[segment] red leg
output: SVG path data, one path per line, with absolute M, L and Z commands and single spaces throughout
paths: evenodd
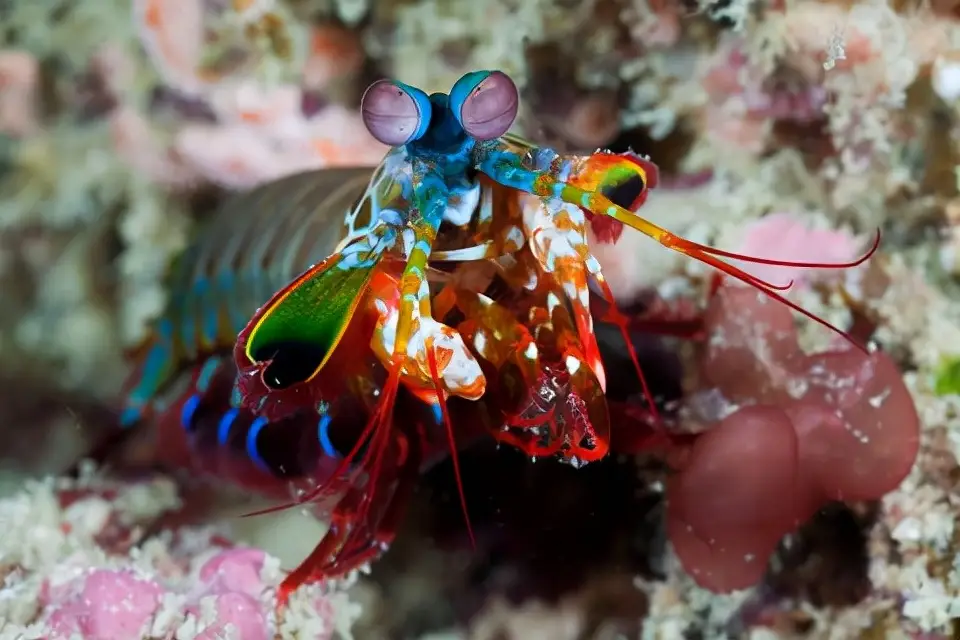
M 411 443 L 405 435 L 400 435 L 394 442 L 401 446 L 386 446 L 383 455 L 395 455 L 395 464 L 381 470 L 373 487 L 358 488 L 351 486 L 337 504 L 333 511 L 330 528 L 318 545 L 304 561 L 284 579 L 278 590 L 278 609 L 282 608 L 291 594 L 301 585 L 341 576 L 372 561 L 387 549 L 394 539 L 416 484 L 422 460 L 420 440 Z

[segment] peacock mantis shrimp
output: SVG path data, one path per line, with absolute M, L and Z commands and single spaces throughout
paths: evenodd
M 360 109 L 371 135 L 392 148 L 376 169 L 315 172 L 248 194 L 239 232 L 228 232 L 229 206 L 211 232 L 183 258 L 172 304 L 159 323 L 130 385 L 123 422 L 130 425 L 152 415 L 170 424 L 183 451 L 204 451 L 195 466 L 219 458 L 230 476 L 262 489 L 292 478 L 303 485 L 295 504 L 313 504 L 330 512 L 331 528 L 312 554 L 284 580 L 280 600 L 301 584 L 339 576 L 376 558 L 390 544 L 419 471 L 449 447 L 461 495 L 456 448 L 484 432 L 533 456 L 554 455 L 576 466 L 604 457 L 610 446 L 604 367 L 593 331 L 591 285 L 600 292 L 608 310 L 598 319 L 619 326 L 651 410 L 656 411 L 627 331 L 628 321 L 618 309 L 587 241 L 587 224 L 596 219 L 641 232 L 666 247 L 699 260 L 838 332 L 779 293 L 789 287 L 758 279 L 722 260 L 726 258 L 796 267 L 843 268 L 860 264 L 874 252 L 848 264 L 793 263 L 738 255 L 685 240 L 637 215 L 658 178 L 657 165 L 631 152 L 564 156 L 508 133 L 518 112 L 519 94 L 511 78 L 499 71 L 476 71 L 461 78 L 448 93 L 427 94 L 403 83 L 380 79 L 367 89 Z M 338 238 L 325 237 L 320 228 L 331 211 L 346 213 Z M 273 210 L 278 192 L 294 206 Z M 238 331 L 232 360 L 223 353 Z

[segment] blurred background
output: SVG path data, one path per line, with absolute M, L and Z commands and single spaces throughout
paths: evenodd
M 429 92 L 446 91 L 467 70 L 500 68 L 515 80 L 523 96 L 516 132 L 563 152 L 634 151 L 651 156 L 663 178 L 642 213 L 688 238 L 747 253 L 818 262 L 851 259 L 878 227 L 885 235 L 878 259 L 845 281 L 813 278 L 790 295 L 806 307 L 845 327 L 860 319 L 901 370 L 923 425 L 920 457 L 904 484 L 881 500 L 828 507 L 780 549 L 773 578 L 747 593 L 712 595 L 687 578 L 664 541 L 661 470 L 624 456 L 578 471 L 484 450 L 464 455 L 465 482 L 480 535 L 477 551 L 466 540 L 450 466 L 443 463 L 428 474 L 392 552 L 336 602 L 339 635 L 352 627 L 357 638 L 956 638 L 960 607 L 960 540 L 954 532 L 960 438 L 960 7 L 954 0 L 862 0 L 377 0 L 0 0 L 0 474 L 8 522 L 26 522 L 38 496 L 26 479 L 65 473 L 115 435 L 118 400 L 134 352 L 165 305 L 168 266 L 227 196 L 304 170 L 341 166 L 374 166 L 387 150 L 364 129 L 357 109 L 364 89 L 372 80 L 390 76 Z M 709 275 L 703 266 L 630 235 L 594 250 L 623 306 L 701 294 Z M 261 544 L 288 564 L 313 547 L 318 526 L 297 513 L 282 524 L 229 520 L 233 537 Z M 677 395 L 684 374 L 658 342 L 647 349 L 658 390 Z M 0 638 L 27 638 L 33 616 L 8 610 Z M 800 341 L 808 349 L 824 347 L 830 338 L 802 323 Z M 221 512 L 203 498 L 204 521 L 214 522 Z M 313 637 L 289 630 L 282 637 Z

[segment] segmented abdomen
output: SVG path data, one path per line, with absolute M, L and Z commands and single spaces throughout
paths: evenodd
M 195 470 L 207 476 L 228 480 L 238 487 L 281 496 L 287 493 L 287 486 L 278 480 L 324 477 L 333 471 L 340 454 L 332 445 L 326 424 L 313 412 L 304 412 L 283 420 L 270 422 L 248 411 L 234 407 L 231 398 L 237 369 L 229 356 L 209 356 L 201 363 L 183 370 L 154 400 L 153 407 L 157 438 L 156 459 L 163 464 Z
M 305 459 L 315 466 L 321 452 L 336 454 L 315 411 L 271 424 L 238 407 L 232 392 L 237 371 L 231 354 L 237 334 L 270 296 L 302 271 L 331 254 L 347 231 L 342 218 L 361 199 L 371 175 L 370 168 L 315 171 L 284 178 L 229 199 L 199 233 L 195 241 L 173 265 L 169 282 L 170 299 L 164 314 L 157 320 L 136 369 L 127 384 L 121 422 L 125 428 L 150 417 L 158 424 L 163 458 L 235 478 L 243 484 L 259 483 L 266 476 L 296 476 L 317 470 L 304 468 Z

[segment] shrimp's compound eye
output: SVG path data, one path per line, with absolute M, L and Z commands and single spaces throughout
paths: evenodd
M 510 77 L 500 71 L 476 71 L 465 75 L 456 83 L 450 93 L 450 107 L 459 122 L 468 135 L 480 141 L 493 140 L 507 133 L 515 120 L 518 112 L 519 104 L 519 94 L 516 86 Z
M 380 80 L 370 85 L 363 95 L 361 103 L 361 113 L 364 124 L 373 137 L 384 144 L 395 147 L 404 145 L 422 137 L 429 127 L 432 110 L 429 98 L 423 91 L 398 82 L 387 80 Z

